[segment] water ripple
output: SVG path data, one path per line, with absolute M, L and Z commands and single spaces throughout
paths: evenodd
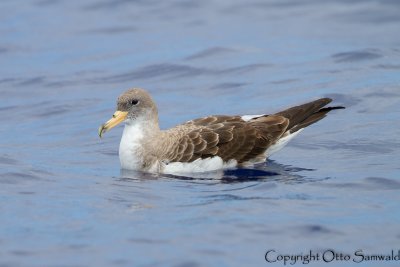
M 332 55 L 332 57 L 337 63 L 350 62 L 355 62 L 360 61 L 377 59 L 383 57 L 383 56 L 378 50 L 374 49 L 368 49 L 370 50 L 353 51 L 337 53 Z
M 185 60 L 204 59 L 202 58 L 212 57 L 220 55 L 223 55 L 233 53 L 238 51 L 236 49 L 221 47 L 212 47 L 210 48 L 209 48 L 191 55 L 185 58 Z

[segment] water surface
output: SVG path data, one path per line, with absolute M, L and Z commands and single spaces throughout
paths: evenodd
M 104 0 L 92 1 L 32 0 L 28 1 L 1 1 L 0 6 L 0 112 L 2 126 L 0 132 L 0 266 L 270 266 L 284 266 L 280 263 L 268 264 L 264 259 L 265 252 L 271 248 L 288 255 L 330 249 L 350 254 L 361 248 L 368 253 L 384 253 L 400 249 L 399 181 L 400 135 L 400 6 L 398 1 L 291 1 L 114 1 Z M 113 129 L 100 141 L 96 128 L 114 113 L 116 97 L 124 90 L 134 86 L 148 88 L 159 106 L 161 127 L 167 128 L 190 119 L 212 114 L 255 114 L 271 112 L 320 97 L 333 97 L 336 104 L 347 106 L 346 110 L 333 111 L 327 118 L 306 130 L 265 164 L 252 168 L 185 177 L 120 171 L 117 151 L 122 128 Z M 333 262 L 329 266 L 376 266 L 377 262 Z M 381 262 L 382 266 L 398 266 L 398 262 Z

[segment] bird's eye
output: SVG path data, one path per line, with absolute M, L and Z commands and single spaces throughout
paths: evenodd
M 131 102 L 132 105 L 136 105 L 140 102 L 139 101 L 138 99 L 135 99 L 131 100 Z

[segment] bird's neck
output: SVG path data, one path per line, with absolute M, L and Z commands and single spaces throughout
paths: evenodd
M 121 140 L 119 152 L 121 167 L 124 169 L 142 169 L 143 163 L 146 156 L 146 150 L 145 146 L 150 143 L 148 141 L 153 138 L 160 134 L 160 130 L 157 117 L 150 118 L 146 117 L 143 117 L 132 120 L 126 120 L 125 126 Z
M 145 117 L 140 117 L 142 118 L 137 118 L 133 120 L 127 120 L 125 123 L 125 130 L 132 131 L 140 131 L 147 137 L 151 135 L 156 134 L 160 132 L 158 117 L 149 117 L 151 118 Z

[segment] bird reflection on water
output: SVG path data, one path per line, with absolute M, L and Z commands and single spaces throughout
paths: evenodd
M 121 169 L 121 175 L 118 179 L 119 181 L 140 180 L 140 181 L 162 179 L 171 179 L 191 181 L 197 183 L 233 183 L 252 182 L 256 181 L 261 182 L 276 182 L 288 184 L 294 184 L 318 181 L 324 180 L 328 178 L 313 179 L 298 173 L 306 171 L 310 172 L 315 170 L 313 169 L 304 168 L 281 164 L 268 159 L 266 163 L 258 164 L 251 168 L 240 168 L 214 171 L 210 172 L 194 173 L 178 175 L 168 174 L 147 173 L 145 172 Z

